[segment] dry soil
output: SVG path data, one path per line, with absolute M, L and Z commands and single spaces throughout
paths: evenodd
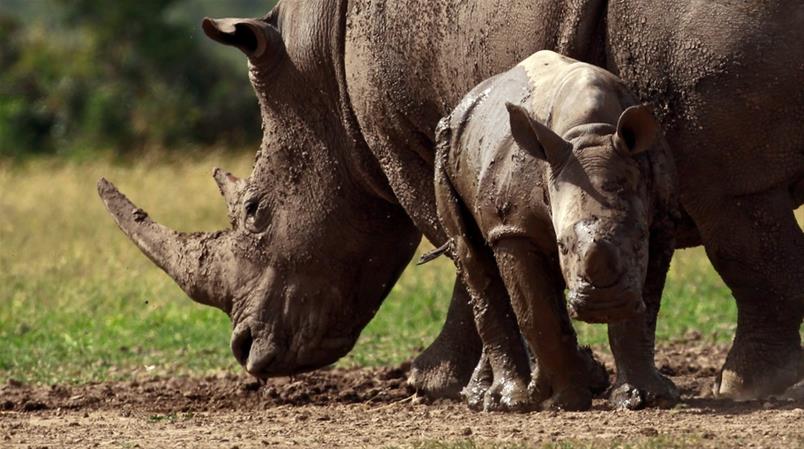
M 758 402 L 736 403 L 712 398 L 711 387 L 716 371 L 725 357 L 725 348 L 690 341 L 659 347 L 656 364 L 683 390 L 683 402 L 671 410 L 613 411 L 602 398 L 596 401 L 592 411 L 577 413 L 547 411 L 526 414 L 472 413 L 462 403 L 443 401 L 428 404 L 405 384 L 407 367 L 351 370 L 333 369 L 260 383 L 244 375 L 225 375 L 202 378 L 152 378 L 74 386 L 29 386 L 10 380 L 0 388 L 0 447 L 252 447 L 404 447 L 470 440 L 479 445 L 512 442 L 535 445 L 569 440 L 580 446 L 593 442 L 603 448 L 618 442 L 706 448 L 752 447 L 757 448 L 804 448 L 804 401 L 799 397 Z

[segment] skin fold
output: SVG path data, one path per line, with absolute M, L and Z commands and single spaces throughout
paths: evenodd
M 639 101 L 652 101 L 677 165 L 682 215 L 688 225 L 676 231 L 681 245 L 703 244 L 712 262 L 733 292 L 739 307 L 737 334 L 715 392 L 742 400 L 774 394 L 801 379 L 802 353 L 799 332 L 804 301 L 804 237 L 791 212 L 802 201 L 804 131 L 799 122 L 804 113 L 804 67 L 794 61 L 804 60 L 804 6 L 791 0 L 756 3 L 678 0 L 656 3 L 638 1 L 454 0 L 284 0 L 261 18 L 204 20 L 204 32 L 214 40 L 244 53 L 263 120 L 263 138 L 251 176 L 245 178 L 232 229 L 206 234 L 183 234 L 161 227 L 104 180 L 98 190 L 121 229 L 194 299 L 229 313 L 233 324 L 232 351 L 250 373 L 261 378 L 318 368 L 347 353 L 414 253 L 422 235 L 438 247 L 448 240 L 438 220 L 433 186 L 436 126 L 478 82 L 507 70 L 537 50 L 548 49 L 605 68 L 624 80 Z M 458 279 L 444 328 L 434 343 L 414 361 L 410 380 L 422 391 L 435 396 L 458 396 L 482 356 L 466 286 Z M 646 281 L 648 317 L 640 329 L 625 327 L 613 330 L 613 339 L 634 342 L 650 357 L 655 321 L 650 308 L 657 309 L 664 278 Z M 618 371 L 640 371 L 627 357 Z

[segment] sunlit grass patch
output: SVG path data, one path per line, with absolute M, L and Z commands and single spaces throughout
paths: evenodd
M 5 347 L 0 353 L 0 376 L 43 382 L 85 381 L 127 377 L 139 372 L 164 374 L 209 372 L 235 368 L 228 349 L 229 320 L 220 312 L 193 304 L 169 278 L 142 256 L 117 228 L 96 194 L 96 180 L 106 175 L 158 219 L 181 230 L 211 230 L 227 226 L 224 206 L 210 175 L 213 164 L 220 163 L 240 174 L 248 174 L 250 157 L 211 155 L 194 162 L 158 163 L 140 162 L 128 167 L 107 162 L 69 163 L 33 161 L 24 166 L 0 168 L 0 267 L 0 339 Z

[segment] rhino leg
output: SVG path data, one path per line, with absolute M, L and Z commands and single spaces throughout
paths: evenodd
M 483 345 L 483 358 L 487 360 L 493 378 L 490 385 L 482 379 L 472 383 L 473 390 L 467 392 L 466 399 L 470 406 L 480 404 L 482 399 L 482 409 L 488 411 L 526 411 L 533 408 L 528 391 L 528 386 L 530 377 L 528 356 L 519 334 L 516 319 L 504 283 L 496 266 L 494 258 L 487 247 L 460 236 L 455 238 L 455 261 L 470 293 L 475 323 Z M 475 374 L 486 379 L 488 370 L 481 362 Z M 487 390 L 481 388 L 488 384 Z
M 667 232 L 652 233 L 650 244 L 650 259 L 643 294 L 646 310 L 642 316 L 622 322 L 609 324 L 608 328 L 610 344 L 616 362 L 616 379 L 610 394 L 610 401 L 615 408 L 639 409 L 650 407 L 666 408 L 675 405 L 680 400 L 680 393 L 673 383 L 657 371 L 654 360 L 655 331 L 662 293 L 674 248 L 674 241 L 671 234 Z
M 733 345 L 715 385 L 715 395 L 739 400 L 751 400 L 781 394 L 804 377 L 804 354 L 799 331 L 804 313 L 804 235 L 793 214 L 793 200 L 787 188 L 729 199 L 717 198 L 703 204 L 717 207 L 690 211 L 701 232 L 708 256 L 734 295 L 738 308 L 738 323 Z
M 432 398 L 446 398 L 457 399 L 461 397 L 462 390 L 470 380 L 481 353 L 481 343 L 474 322 L 468 293 L 460 279 L 456 279 L 452 298 L 445 323 L 439 335 L 429 347 L 413 361 L 409 381 L 417 390 Z
M 468 383 L 461 393 L 471 410 L 482 410 L 484 406 L 485 396 L 491 387 L 494 379 L 492 368 L 487 355 L 484 351 Z
M 580 349 L 563 300 L 560 272 L 545 259 L 531 242 L 523 239 L 499 241 L 494 248 L 497 265 L 504 280 L 520 325 L 520 329 L 537 359 L 538 372 L 534 377 L 536 385 L 532 389 L 532 401 L 542 401 L 542 407 L 569 410 L 585 410 L 591 408 L 594 383 L 593 372 L 598 370 L 590 368 L 589 354 Z M 600 365 L 592 363 L 593 368 Z

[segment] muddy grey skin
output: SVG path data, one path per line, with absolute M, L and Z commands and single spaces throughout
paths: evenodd
M 220 276 L 219 286 L 198 288 L 199 298 L 212 300 L 231 312 L 241 363 L 253 358 L 256 375 L 309 369 L 346 352 L 349 344 L 325 349 L 327 337 L 352 339 L 374 311 L 409 258 L 422 233 L 438 247 L 447 240 L 438 222 L 432 185 L 435 125 L 478 82 L 508 69 L 537 50 L 548 49 L 609 69 L 626 81 L 641 101 L 653 100 L 678 165 L 681 201 L 691 226 L 679 234 L 679 245 L 705 244 L 709 256 L 738 299 L 739 321 L 734 346 L 725 364 L 718 394 L 739 398 L 764 397 L 796 382 L 802 356 L 798 327 L 801 322 L 804 239 L 791 210 L 802 201 L 804 130 L 799 124 L 804 108 L 804 68 L 792 61 L 804 60 L 802 5 L 791 0 L 747 5 L 737 2 L 676 0 L 649 5 L 637 1 L 451 0 L 283 0 L 267 16 L 256 19 L 206 20 L 203 29 L 215 41 L 238 48 L 248 57 L 251 80 L 260 103 L 265 135 L 248 183 L 248 210 L 241 211 L 244 227 L 204 239 L 157 228 L 160 233 L 193 244 L 168 246 L 156 256 L 187 263 L 175 250 L 205 250 L 201 271 L 180 269 L 178 283 L 208 283 L 191 277 Z M 457 281 L 445 326 L 435 343 L 414 361 L 411 380 L 421 390 L 437 396 L 458 396 L 481 355 L 465 288 Z M 648 303 L 647 336 L 626 324 L 612 330 L 615 351 L 637 358 L 651 356 L 655 317 Z M 132 219 L 129 206 L 111 209 L 132 236 L 143 223 Z M 205 265 L 215 259 L 252 269 L 228 273 Z M 250 336 L 254 343 L 248 359 L 243 356 Z M 101 194 L 113 200 L 115 189 L 103 188 Z M 148 249 L 147 239 L 161 241 L 162 235 L 137 240 Z M 371 271 L 373 279 L 358 279 Z
M 204 31 L 215 40 L 237 46 L 248 56 L 250 74 L 261 106 L 265 135 L 251 178 L 241 181 L 220 170 L 214 173 L 226 201 L 232 228 L 214 233 L 179 233 L 156 223 L 105 180 L 99 181 L 99 193 L 118 225 L 150 259 L 170 275 L 193 300 L 219 308 L 232 318 L 232 353 L 250 374 L 260 378 L 295 373 L 329 365 L 348 352 L 411 258 L 422 237 L 403 210 L 389 200 L 378 165 L 347 127 L 338 92 L 338 49 L 320 46 L 321 53 L 310 53 L 308 45 L 286 46 L 283 42 L 303 42 L 318 38 L 323 43 L 338 40 L 338 22 L 331 12 L 313 6 L 307 12 L 302 4 L 285 14 L 276 13 L 271 20 L 204 20 Z M 294 27 L 281 34 L 277 27 L 282 20 L 292 20 L 298 12 L 310 28 Z M 303 85 L 312 96 L 303 99 L 293 86 Z M 332 63 L 328 67 L 318 62 L 325 55 Z M 321 92 L 337 93 L 328 97 Z
M 591 322 L 614 322 L 641 317 L 646 308 L 642 298 L 644 280 L 664 279 L 675 243 L 672 236 L 676 211 L 675 172 L 670 153 L 649 106 L 641 106 L 622 81 L 600 68 L 569 59 L 550 51 L 539 51 L 506 72 L 483 81 L 469 93 L 437 127 L 435 189 L 439 218 L 450 240 L 447 248 L 471 294 L 476 323 L 483 345 L 483 357 L 465 393 L 470 406 L 490 410 L 523 410 L 552 407 L 569 410 L 589 409 L 596 380 L 586 353 L 580 350 L 566 310 L 563 292 L 568 289 L 568 305 L 576 317 Z M 637 385 L 652 382 L 664 387 L 663 397 L 644 397 L 625 406 L 673 405 L 680 397 L 670 382 L 661 376 L 634 380 Z M 511 305 L 521 331 L 535 355 L 538 367 L 534 375 L 529 374 L 526 353 L 509 318 Z M 646 358 L 643 373 L 657 373 L 651 361 Z M 624 384 L 635 374 L 629 371 L 617 377 Z M 649 257 L 661 257 L 663 263 L 648 264 Z
M 736 337 L 715 389 L 717 396 L 744 399 L 764 397 L 782 391 L 804 375 L 804 359 L 799 332 L 804 310 L 804 236 L 792 212 L 802 201 L 801 186 L 804 181 L 804 89 L 804 65 L 789 62 L 804 60 L 804 4 L 790 0 L 755 3 L 674 0 L 668 2 L 505 0 L 501 1 L 407 0 L 379 2 L 350 1 L 345 55 L 347 67 L 347 82 L 361 130 L 372 151 L 380 161 L 397 198 L 426 236 L 436 243 L 435 209 L 430 186 L 434 153 L 431 138 L 439 119 L 479 82 L 508 69 L 537 50 L 548 49 L 605 68 L 624 80 L 640 101 L 653 102 L 678 168 L 680 201 L 688 224 L 677 232 L 677 247 L 704 245 L 712 263 L 733 292 L 739 308 Z M 455 379 L 466 379 L 458 354 L 447 344 L 473 332 L 465 321 L 448 319 L 441 337 L 420 359 L 413 376 L 418 386 L 439 393 L 454 392 Z M 641 336 L 632 322 L 609 326 L 614 351 L 628 357 L 649 357 L 663 280 L 643 293 L 656 299 L 647 305 L 647 336 Z M 638 389 L 649 392 L 651 384 Z

